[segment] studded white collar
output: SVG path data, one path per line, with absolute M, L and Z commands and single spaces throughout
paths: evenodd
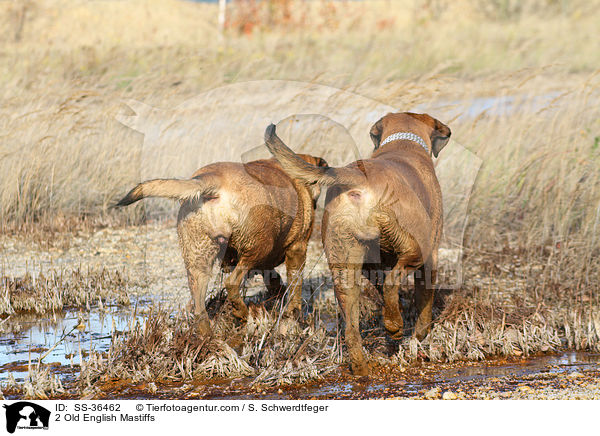
M 417 143 L 420 145 L 429 153 L 429 148 L 425 141 L 419 136 L 413 133 L 409 132 L 398 132 L 389 136 L 383 141 L 380 143 L 379 148 L 386 144 L 393 141 L 400 140 L 409 140 Z

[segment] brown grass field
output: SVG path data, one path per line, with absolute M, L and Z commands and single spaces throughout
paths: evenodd
M 144 307 L 144 322 L 113 334 L 109 349 L 83 354 L 76 375 L 63 382 L 50 366 L 30 364 L 30 380 L 0 382 L 0 393 L 18 398 L 129 396 L 122 383 L 133 383 L 147 396 L 192 382 L 197 392 L 215 388 L 207 381 L 242 380 L 252 392 L 311 383 L 337 376 L 348 378 L 336 307 L 317 232 L 308 254 L 317 266 L 306 270 L 308 318 L 304 324 L 282 324 L 278 309 L 256 304 L 248 325 L 237 325 L 221 302 L 219 277 L 215 282 L 212 303 L 215 337 L 195 338 L 193 320 L 181 309 L 188 292 L 174 232 L 175 205 L 154 200 L 120 211 L 110 205 L 142 178 L 188 176 L 199 166 L 215 161 L 244 159 L 261 144 L 263 127 L 284 118 L 290 107 L 314 107 L 312 89 L 340 91 L 315 112 L 322 116 L 349 113 L 347 131 L 356 136 L 359 153 L 368 153 L 368 112 L 382 106 L 405 110 L 417 108 L 439 118 L 453 129 L 452 140 L 440 159 L 440 181 L 449 192 L 466 172 L 456 150 L 467 150 L 482 163 L 470 194 L 447 198 L 446 251 L 460 253 L 463 281 L 456 289 L 438 292 L 433 332 L 421 343 L 407 336 L 398 344 L 387 340 L 376 306 L 365 299 L 365 347 L 379 378 L 402 374 L 416 365 L 524 357 L 567 350 L 600 352 L 600 65 L 596 36 L 600 10 L 594 2 L 549 0 L 503 1 L 458 0 L 273 1 L 229 3 L 224 31 L 217 27 L 217 5 L 173 0 L 78 1 L 28 0 L 0 2 L 0 333 L 6 337 L 22 328 L 18 317 L 79 310 L 81 316 L 110 304 L 124 308 L 139 295 L 166 294 L 159 305 Z M 346 132 L 334 129 L 315 133 L 312 117 L 301 134 L 287 133 L 293 144 L 338 165 L 353 159 Z M 414 321 L 408 286 L 402 293 L 408 325 Z M 466 205 L 466 217 L 451 213 L 455 201 Z M 147 130 L 159 125 L 159 135 Z

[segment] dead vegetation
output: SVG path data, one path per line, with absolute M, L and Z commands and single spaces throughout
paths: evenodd
M 330 335 L 322 325 L 315 326 L 311 318 L 301 325 L 294 321 L 279 318 L 275 311 L 268 312 L 263 306 L 252 305 L 248 323 L 240 326 L 225 306 L 213 319 L 214 334 L 208 338 L 196 335 L 196 327 L 193 317 L 183 313 L 171 314 L 159 309 L 151 311 L 144 323 L 136 325 L 134 329 L 122 335 L 114 337 L 110 350 L 106 353 L 92 355 L 83 366 L 79 382 L 85 387 L 97 386 L 115 379 L 128 379 L 134 382 L 167 382 L 231 378 L 246 378 L 250 384 L 279 385 L 304 382 L 320 378 L 335 369 L 340 361 L 340 335 Z
M 398 356 L 401 362 L 406 363 L 419 359 L 434 361 L 479 360 L 495 356 L 529 356 L 536 353 L 553 352 L 565 349 L 600 351 L 600 297 L 597 286 L 581 287 L 578 279 L 558 281 L 547 276 L 556 266 L 551 262 L 555 248 L 539 258 L 506 249 L 490 253 L 472 252 L 463 259 L 465 282 L 461 288 L 454 291 L 438 302 L 434 324 L 428 337 L 421 343 L 409 338 L 401 344 Z
M 41 314 L 76 307 L 83 307 L 88 309 L 92 306 L 114 303 L 125 305 L 129 304 L 129 297 L 127 291 L 127 280 L 120 271 L 96 270 L 67 269 L 58 271 L 54 270 L 46 274 L 42 273 L 34 277 L 28 274 L 21 278 L 5 277 L 0 277 L 0 317 L 22 312 Z
M 28 377 L 26 381 L 22 383 L 16 382 L 12 375 L 9 375 L 7 382 L 2 385 L 2 390 L 0 390 L 0 398 L 3 389 L 6 395 L 17 396 L 24 399 L 43 399 L 55 398 L 65 394 L 66 391 L 59 376 L 52 372 L 52 368 L 46 365 L 30 365 Z

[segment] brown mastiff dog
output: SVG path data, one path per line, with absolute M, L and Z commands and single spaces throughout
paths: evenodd
M 402 308 L 399 299 L 399 285 L 408 272 L 415 271 L 415 296 L 418 318 L 414 330 L 415 335 L 420 341 L 428 334 L 431 324 L 438 249 L 442 232 L 442 198 L 431 155 L 436 157 L 449 140 L 451 132 L 447 126 L 427 114 L 389 113 L 372 126 L 370 133 L 375 149 L 371 158 L 354 162 L 342 168 L 329 168 L 317 167 L 300 158 L 277 137 L 274 125 L 269 126 L 265 133 L 266 145 L 292 178 L 303 181 L 307 186 L 320 185 L 333 186 L 327 191 L 326 206 L 322 227 L 322 238 L 334 282 L 335 294 L 345 318 L 345 337 L 353 372 L 358 375 L 368 375 L 368 368 L 362 348 L 362 341 L 359 329 L 359 310 L 360 278 L 364 271 L 376 269 L 385 273 L 382 289 L 384 302 L 383 313 L 385 328 L 395 339 L 403 335 Z
M 284 290 L 280 277 L 273 269 L 285 261 L 289 292 L 289 297 L 286 315 L 301 316 L 302 268 L 305 262 L 307 245 L 313 228 L 315 204 L 320 192 L 320 188 L 309 187 L 290 178 L 275 159 L 253 161 L 247 164 L 226 162 L 211 164 L 200 169 L 189 180 L 157 179 L 140 183 L 115 205 L 126 206 L 146 197 L 165 197 L 181 200 L 181 206 L 179 211 L 177 229 L 189 283 L 195 315 L 200 318 L 200 330 L 204 333 L 210 332 L 210 322 L 205 306 L 206 292 L 216 258 L 222 259 L 222 268 L 234 268 L 225 284 L 234 315 L 242 320 L 247 317 L 248 309 L 238 291 L 248 273 L 261 273 L 270 295 L 281 296 Z M 307 155 L 299 155 L 300 160 L 316 167 L 327 167 L 323 159 Z

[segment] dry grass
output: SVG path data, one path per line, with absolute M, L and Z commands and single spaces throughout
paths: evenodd
M 229 82 L 260 78 L 281 78 L 307 81 L 319 75 L 319 81 L 340 86 L 358 84 L 365 80 L 381 82 L 413 74 L 444 70 L 468 72 L 513 71 L 520 68 L 562 63 L 577 71 L 589 71 L 598 65 L 598 53 L 589 39 L 596 27 L 598 12 L 594 5 L 581 1 L 561 3 L 551 0 L 531 0 L 524 2 L 520 11 L 506 13 L 476 0 L 464 0 L 459 2 L 420 0 L 374 0 L 362 2 L 301 1 L 289 2 L 290 18 L 288 23 L 275 16 L 281 11 L 268 7 L 275 1 L 263 2 L 250 36 L 232 31 L 219 38 L 217 31 L 217 5 L 191 3 L 172 0 L 89 3 L 60 0 L 31 0 L 2 5 L 3 31 L 2 40 L 11 60 L 4 65 L 1 78 L 21 88 L 31 86 L 39 89 L 50 81 L 80 80 L 84 86 L 100 82 L 134 90 L 149 79 L 155 81 L 186 78 L 205 89 Z M 229 15 L 233 21 L 242 9 L 233 7 Z M 131 20 L 132 15 L 143 19 Z
M 118 271 L 112 272 L 107 270 L 93 271 L 76 270 L 52 271 L 47 274 L 41 273 L 35 277 L 28 274 L 22 278 L 0 277 L 0 316 L 4 316 L 22 312 L 41 314 L 76 307 L 89 307 L 113 303 L 129 305 L 130 301 L 127 291 L 127 281 Z
M 4 230 L 42 221 L 68 226 L 70 216 L 99 219 L 106 225 L 145 218 L 139 209 L 119 215 L 109 212 L 107 207 L 143 174 L 143 148 L 139 134 L 115 122 L 122 97 L 132 97 L 167 109 L 203 91 L 230 83 L 256 79 L 278 79 L 311 81 L 354 90 L 402 109 L 444 98 L 465 100 L 472 97 L 500 95 L 516 90 L 525 105 L 538 95 L 556 91 L 569 95 L 549 104 L 560 112 L 542 108 L 526 117 L 518 113 L 451 122 L 455 138 L 478 154 L 485 162 L 472 203 L 474 237 L 507 233 L 523 245 L 552 239 L 566 241 L 575 233 L 590 246 L 597 245 L 598 198 L 598 104 L 598 79 L 590 76 L 598 64 L 598 52 L 588 40 L 598 21 L 598 10 L 585 2 L 558 3 L 549 0 L 518 3 L 465 1 L 459 5 L 445 1 L 290 2 L 260 12 L 259 23 L 250 36 L 229 31 L 221 39 L 215 38 L 216 6 L 175 1 L 82 2 L 75 5 L 57 0 L 19 2 L 2 2 L 0 12 L 4 24 L 2 86 L 0 161 L 0 222 Z M 195 137 L 195 149 L 202 149 L 210 161 L 220 158 L 212 138 Z M 284 28 L 268 16 L 289 8 L 291 20 Z M 133 24 L 128 16 L 144 16 Z M 323 145 L 316 144 L 313 151 L 318 154 Z
M 307 318 L 302 323 L 281 319 L 277 306 L 268 310 L 262 305 L 251 304 L 249 321 L 241 326 L 231 314 L 222 292 L 209 303 L 214 333 L 211 337 L 197 336 L 194 318 L 186 313 L 173 313 L 158 307 L 151 310 L 141 323 L 130 322 L 131 328 L 124 332 L 113 331 L 110 349 L 106 352 L 90 351 L 82 364 L 77 383 L 62 385 L 49 365 L 30 365 L 30 375 L 24 383 L 8 382 L 1 387 L 7 395 L 32 398 L 41 398 L 61 396 L 95 398 L 115 394 L 123 383 L 140 387 L 150 395 L 174 385 L 192 382 L 202 385 L 232 379 L 247 389 L 299 384 L 323 379 L 346 360 L 342 339 L 343 326 L 335 301 L 316 299 Z M 440 292 L 436 300 L 433 330 L 422 343 L 408 335 L 399 342 L 389 340 L 382 324 L 380 306 L 365 298 L 362 302 L 364 316 L 361 321 L 365 350 L 374 368 L 395 371 L 419 361 L 452 362 L 502 356 L 523 357 L 566 349 L 600 352 L 600 299 L 597 293 L 571 291 L 559 282 L 550 281 L 544 285 L 545 292 L 538 286 L 544 273 L 543 263 L 515 262 L 519 255 L 506 249 L 493 253 L 467 253 L 466 283 L 458 290 Z M 409 285 L 401 293 L 407 327 L 414 325 L 416 314 Z
M 55 398 L 58 396 L 63 395 L 66 391 L 58 375 L 54 374 L 49 366 L 30 365 L 27 379 L 22 383 L 16 382 L 10 373 L 7 381 L 2 387 L 6 395 L 16 396 L 23 399 L 44 399 Z M 2 391 L 0 391 L 0 399 L 2 396 Z
M 164 310 L 156 309 L 150 313 L 144 323 L 123 335 L 114 337 L 108 353 L 94 353 L 83 366 L 80 379 L 83 387 L 93 387 L 117 379 L 163 383 L 176 381 L 232 378 L 246 378 L 249 384 L 278 385 L 304 382 L 322 377 L 336 368 L 340 361 L 340 336 L 331 335 L 310 317 L 307 324 L 301 326 L 294 321 L 281 319 L 275 311 L 268 312 L 263 306 L 252 306 L 248 323 L 240 326 L 226 308 L 222 307 L 213 319 L 214 334 L 210 337 L 202 337 L 196 334 L 196 326 L 193 318 L 181 313 L 171 315 Z
M 413 339 L 407 339 L 401 344 L 398 357 L 404 363 L 420 359 L 435 361 L 478 360 L 495 356 L 529 356 L 533 354 L 567 349 L 600 351 L 600 318 L 597 311 L 600 306 L 600 295 L 594 287 L 575 287 L 578 281 L 569 281 L 546 277 L 554 267 L 551 263 L 554 254 L 548 253 L 533 260 L 522 253 L 504 248 L 493 253 L 472 251 L 465 258 L 465 284 L 438 303 L 434 324 L 428 337 L 421 343 Z

